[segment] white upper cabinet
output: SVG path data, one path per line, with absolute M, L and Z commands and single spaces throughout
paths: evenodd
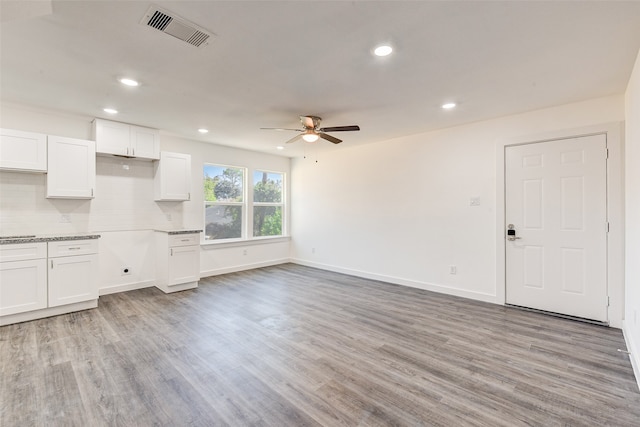
M 130 127 L 130 138 L 132 154 L 136 157 L 156 160 L 160 158 L 160 153 L 159 130 L 155 129 L 132 125 Z
M 95 141 L 84 140 L 55 136 L 48 136 L 48 161 L 49 167 L 47 177 L 47 198 L 62 198 L 77 199 L 94 198 L 96 179 Z
M 0 129 L 0 169 L 33 172 L 47 172 L 47 139 L 46 135 L 37 133 L 6 129 Z
M 190 200 L 191 184 L 191 156 L 187 154 L 167 152 L 163 151 L 160 155 L 160 161 L 155 164 L 154 188 L 155 201 L 185 201 Z
M 100 119 L 95 119 L 93 123 L 93 132 L 96 143 L 96 150 L 98 154 L 106 154 L 155 160 L 159 159 L 160 153 L 159 130 L 123 123 Z

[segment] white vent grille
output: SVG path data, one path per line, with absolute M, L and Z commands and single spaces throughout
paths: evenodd
M 153 28 L 170 35 L 194 46 L 203 48 L 214 35 L 190 22 L 181 18 L 173 13 L 152 5 L 140 22 L 142 24 Z

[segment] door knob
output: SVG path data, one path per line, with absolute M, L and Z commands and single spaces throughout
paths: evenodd
M 507 227 L 507 240 L 512 241 L 514 241 L 518 239 L 521 239 L 521 237 L 517 237 L 515 228 L 513 224 L 509 224 Z

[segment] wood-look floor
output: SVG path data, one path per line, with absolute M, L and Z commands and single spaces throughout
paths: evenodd
M 640 426 L 640 396 L 627 355 L 616 350 L 626 348 L 620 331 L 513 309 L 289 264 L 204 279 L 198 289 L 167 295 L 152 288 L 101 297 L 97 309 L 0 328 L 0 426 L 299 426 L 518 426 L 525 425 L 548 426 Z

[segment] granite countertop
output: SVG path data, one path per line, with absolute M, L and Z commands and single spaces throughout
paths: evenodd
M 46 235 L 22 235 L 4 236 L 0 236 L 0 245 L 25 243 L 42 242 L 58 241 L 81 240 L 97 239 L 101 237 L 99 234 L 60 234 Z
M 203 231 L 199 229 L 154 229 L 154 231 L 163 232 L 164 232 L 170 235 L 191 234 L 201 233 Z

